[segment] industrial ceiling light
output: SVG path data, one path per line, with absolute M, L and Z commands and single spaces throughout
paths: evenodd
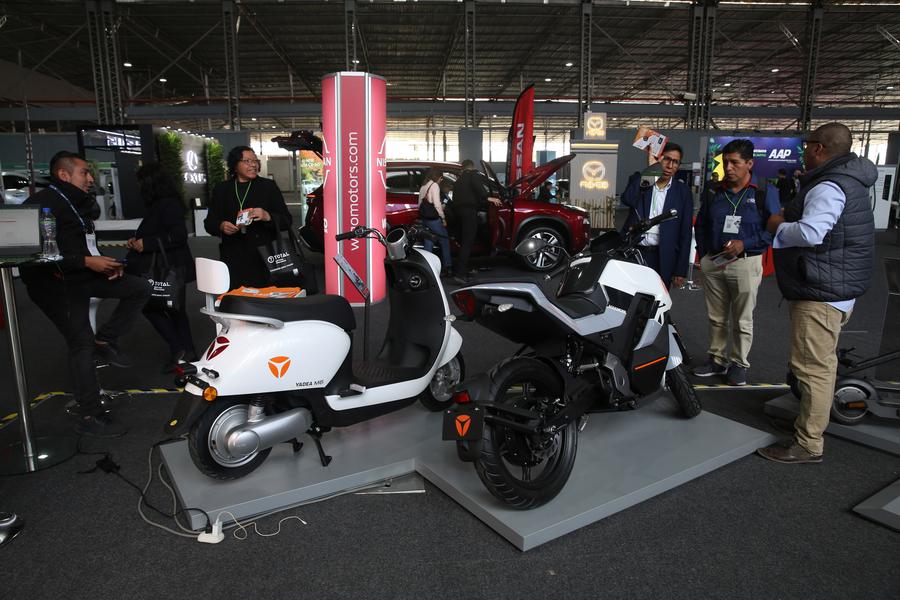
M 729 87 L 733 84 L 729 83 L 724 83 L 724 87 Z
M 160 77 L 159 82 L 164 83 L 168 82 L 166 78 L 161 78 Z
M 566 62 L 565 65 L 567 67 L 572 67 L 574 63 L 570 61 L 571 62 Z
M 890 85 L 891 86 L 887 86 L 886 89 L 891 90 L 895 89 L 894 88 L 894 86 Z
M 777 68 L 772 68 L 771 71 L 773 73 L 778 73 L 779 71 L 779 69 Z
M 553 79 L 549 78 L 549 77 L 544 79 L 545 82 L 551 82 L 552 80 Z
M 128 62 L 124 62 L 123 65 L 123 66 L 127 68 L 131 68 L 133 66 L 132 63 Z

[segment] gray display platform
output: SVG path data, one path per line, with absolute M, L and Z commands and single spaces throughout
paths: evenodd
M 417 462 L 417 471 L 521 550 L 528 550 L 660 494 L 745 456 L 775 441 L 775 436 L 706 412 L 689 421 L 676 416 L 673 401 L 661 399 L 636 411 L 592 414 L 585 428 L 579 435 L 577 458 L 571 477 L 560 494 L 548 504 L 533 510 L 521 511 L 506 508 L 491 496 L 478 478 L 472 465 L 457 460 L 453 452 L 433 446 L 424 449 Z
M 663 398 L 634 412 L 591 414 L 585 429 L 579 435 L 578 455 L 572 476 L 561 494 L 547 505 L 527 512 L 506 509 L 483 487 L 472 465 L 458 460 L 453 443 L 441 441 L 441 414 L 428 413 L 418 406 L 347 428 L 334 430 L 324 437 L 325 450 L 335 458 L 329 467 L 323 469 L 311 441 L 295 457 L 287 444 L 280 445 L 257 471 L 238 481 L 220 482 L 201 475 L 190 460 L 185 441 L 162 446 L 162 455 L 183 506 L 200 507 L 213 517 L 227 510 L 239 519 L 277 510 L 415 471 L 433 483 L 521 550 L 528 550 L 685 483 L 751 453 L 774 440 L 774 436 L 706 412 L 691 421 L 679 418 L 672 400 Z M 198 529 L 206 523 L 202 516 L 191 516 L 191 526 Z
M 827 433 L 900 456 L 900 420 L 892 421 L 868 417 L 865 421 L 857 425 L 849 426 L 831 422 L 825 431 Z M 799 411 L 799 402 L 793 394 L 789 393 L 767 402 L 764 409 L 765 413 L 773 417 L 785 420 L 794 421 Z
M 873 496 L 854 507 L 854 511 L 865 517 L 900 532 L 900 479 Z

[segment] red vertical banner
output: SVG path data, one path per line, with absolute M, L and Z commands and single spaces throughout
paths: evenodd
M 506 178 L 507 184 L 514 182 L 530 172 L 533 168 L 533 152 L 534 136 L 533 132 L 534 112 L 534 88 L 533 84 L 525 88 L 520 94 L 515 105 L 512 122 L 508 137 L 507 169 Z
M 334 260 L 335 256 L 342 255 L 369 287 L 372 302 L 382 301 L 386 292 L 383 262 L 385 254 L 383 246 L 372 239 L 352 239 L 337 243 L 335 235 L 361 226 L 375 228 L 385 233 L 385 204 L 386 200 L 385 173 L 386 89 L 384 78 L 361 72 L 341 72 L 325 76 L 322 80 L 324 188 L 324 226 L 326 293 L 343 295 L 353 304 L 361 304 L 364 300 L 346 278 Z

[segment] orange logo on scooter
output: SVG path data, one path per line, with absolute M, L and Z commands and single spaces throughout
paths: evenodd
M 465 437 L 465 436 L 469 429 L 471 424 L 471 417 L 468 415 L 462 414 L 464 415 L 458 415 L 455 420 L 455 424 L 459 437 Z
M 269 369 L 274 376 L 280 379 L 286 374 L 291 364 L 290 358 L 285 356 L 280 356 L 269 359 L 268 364 Z

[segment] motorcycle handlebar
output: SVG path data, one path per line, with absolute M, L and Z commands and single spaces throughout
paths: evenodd
M 648 230 L 653 227 L 663 222 L 676 218 L 678 215 L 678 211 L 675 209 L 671 209 L 667 212 L 664 212 L 659 215 L 650 219 L 646 222 L 646 229 Z
M 568 261 L 564 261 L 564 263 L 555 269 L 551 272 L 545 275 L 545 280 L 550 280 L 554 278 L 564 271 L 568 268 Z
M 341 241 L 354 238 L 361 237 L 365 237 L 372 230 L 362 227 L 357 227 L 350 231 L 338 234 L 335 237 L 336 241 Z

